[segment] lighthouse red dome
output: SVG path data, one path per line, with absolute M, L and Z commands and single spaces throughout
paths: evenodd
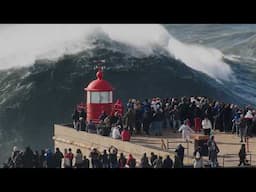
M 104 80 L 97 79 L 97 80 L 92 81 L 87 87 L 86 89 L 85 87 L 85 90 L 94 91 L 112 91 L 113 89 L 113 88 L 110 83 Z
M 85 89 L 85 90 L 94 91 L 112 91 L 113 89 L 112 85 L 108 82 L 105 80 L 103 80 L 103 73 L 101 69 L 102 68 L 99 68 L 97 74 L 96 73 L 97 79 L 91 82 Z

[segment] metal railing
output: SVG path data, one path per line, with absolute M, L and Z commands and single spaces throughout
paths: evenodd
M 169 149 L 173 150 L 171 149 L 174 149 L 174 151 L 177 147 L 178 146 L 174 147 L 170 147 L 170 145 L 168 144 L 174 143 L 178 144 L 185 143 L 187 144 L 185 148 L 184 146 L 184 151 L 185 149 L 187 153 L 186 153 L 188 157 L 189 155 L 189 143 L 190 143 L 192 142 L 180 141 L 170 141 L 167 139 L 166 138 L 167 147 L 166 147 L 168 152 Z
M 217 157 L 222 158 L 222 164 L 223 168 L 225 165 L 225 161 L 228 162 L 226 161 L 233 162 L 237 162 L 237 165 L 240 161 L 238 154 L 223 154 L 225 155 L 220 155 Z M 246 157 L 246 159 L 249 163 L 248 166 L 252 166 L 252 156 L 256 156 L 256 155 L 251 153 L 247 153 L 246 156 L 249 156 L 249 161 Z M 227 159 L 231 159 L 232 160 L 227 160 Z M 234 158 L 237 157 L 237 159 Z

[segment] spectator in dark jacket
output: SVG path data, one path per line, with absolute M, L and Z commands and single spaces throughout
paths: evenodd
M 51 150 L 49 149 L 47 149 L 45 155 L 47 168 L 55 168 L 56 167 L 54 159 L 54 156 Z
M 34 158 L 33 160 L 34 156 L 33 151 L 29 148 L 31 147 L 27 147 L 24 153 L 24 168 L 33 168 L 33 164 Z
M 92 168 L 99 168 L 99 162 L 98 164 L 99 158 L 99 153 L 97 149 L 96 148 L 92 148 L 92 152 L 91 150 L 89 157 L 91 157 L 91 160 Z
M 155 160 L 156 158 L 157 160 L 157 155 L 155 155 L 152 151 L 151 153 L 150 162 L 152 169 L 153 167 L 153 163 Z
M 79 113 L 76 108 L 75 109 L 72 115 L 73 125 L 73 126 L 76 130 L 78 128 L 79 118 Z
M 150 107 L 146 107 L 148 108 L 145 108 L 145 111 L 143 115 L 143 130 L 148 136 L 149 134 L 149 130 L 150 124 L 152 120 L 152 113 L 150 109 Z
M 154 168 L 162 168 L 163 164 L 162 158 L 160 155 L 158 158 L 154 160 L 153 165 Z
M 118 164 L 117 157 L 118 149 L 116 147 L 112 146 L 109 148 L 109 156 L 110 168 L 118 168 Z
M 180 143 L 177 147 L 176 151 L 179 158 L 181 162 L 182 168 L 183 166 L 184 152 L 185 149 Z
M 89 158 L 88 160 L 86 156 L 84 156 L 83 163 L 83 168 L 90 168 L 90 163 Z
M 106 150 L 104 150 L 102 155 L 101 156 L 101 160 L 103 168 L 109 168 L 109 158 Z
M 56 148 L 56 151 L 54 155 L 55 162 L 56 168 L 61 168 L 62 162 L 62 160 L 64 157 L 63 153 L 58 149 L 60 148 Z
M 148 158 L 146 155 L 146 153 L 144 153 L 142 158 L 141 159 L 141 163 L 140 167 L 143 168 L 149 168 L 150 167 L 149 163 Z
M 120 153 L 119 164 L 119 168 L 125 168 L 126 162 L 127 164 L 127 159 L 125 157 L 123 153 Z
M 244 165 L 248 165 L 247 162 L 246 157 L 246 153 L 245 144 L 243 144 L 242 143 L 241 148 L 239 152 L 239 155 L 240 163 L 237 165 L 240 166 L 243 164 Z
M 97 133 L 97 129 L 95 125 L 92 120 L 90 120 L 88 125 L 87 126 L 88 133 Z
M 34 167 L 36 168 L 40 168 L 40 156 L 38 151 L 36 150 L 34 154 Z
M 176 152 L 174 159 L 174 168 L 182 168 L 183 166 L 179 157 L 177 153 Z
M 173 162 L 169 155 L 167 155 L 163 162 L 163 168 L 172 168 L 173 166 Z
M 41 150 L 41 153 L 39 159 L 39 167 L 42 168 L 46 168 L 46 163 L 45 154 L 45 150 Z

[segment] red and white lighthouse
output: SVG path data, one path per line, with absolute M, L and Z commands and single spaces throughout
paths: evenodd
M 113 105 L 113 88 L 111 84 L 105 80 L 103 78 L 103 74 L 102 67 L 98 67 L 98 71 L 96 74 L 97 79 L 92 81 L 84 90 L 87 91 L 87 119 L 88 123 L 91 120 L 96 123 L 98 123 L 100 114 L 101 114 L 103 110 L 108 115 L 110 115 L 112 111 Z

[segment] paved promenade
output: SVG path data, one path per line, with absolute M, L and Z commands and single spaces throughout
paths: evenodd
M 133 136 L 131 142 L 133 143 L 147 147 L 159 150 L 163 150 L 162 147 L 162 143 L 161 139 L 162 139 L 167 148 L 167 140 L 170 142 L 168 151 L 170 151 L 170 153 L 174 153 L 176 146 L 180 143 L 186 148 L 190 150 L 185 149 L 185 157 L 184 164 L 191 164 L 193 160 L 194 142 L 192 139 L 190 144 L 185 143 L 181 137 L 181 133 L 175 133 L 169 130 L 170 131 L 164 131 L 164 136 L 154 136 L 156 137 L 148 136 Z M 223 133 L 216 131 L 215 134 L 215 139 L 217 143 L 220 150 L 218 161 L 220 166 L 229 167 L 233 167 L 238 165 L 239 161 L 238 153 L 241 147 L 240 138 L 236 135 L 229 133 Z M 251 163 L 252 165 L 256 166 L 256 137 L 252 138 L 249 138 L 249 151 L 252 155 L 248 155 L 247 158 Z M 204 159 L 207 163 L 207 157 L 204 157 Z

